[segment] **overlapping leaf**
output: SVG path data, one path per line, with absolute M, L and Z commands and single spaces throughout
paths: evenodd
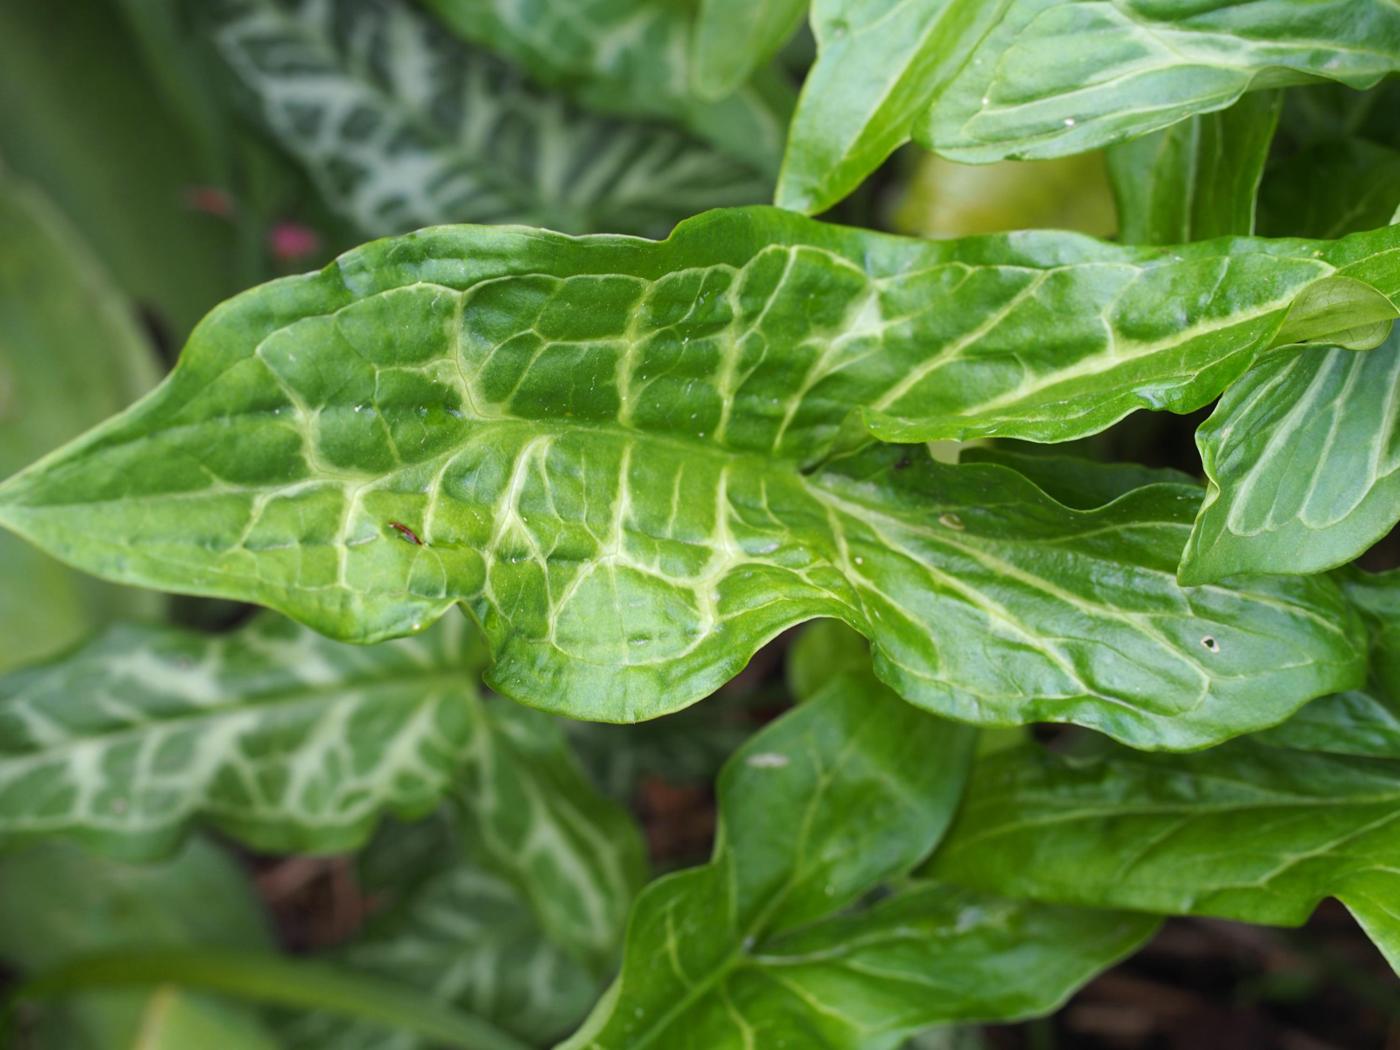
M 365 246 L 325 271 L 256 289 L 214 313 L 192 340 L 176 373 L 156 395 L 0 489 L 0 520 L 48 550 L 103 576 L 266 603 L 337 637 L 366 641 L 418 630 L 460 601 L 481 621 L 497 658 L 491 680 L 504 693 L 577 716 L 626 721 L 674 710 L 715 690 L 778 630 L 816 615 L 842 618 L 874 641 L 878 673 L 918 704 L 989 725 L 1040 719 L 1080 721 L 1144 746 L 1193 747 L 1278 721 L 1310 697 L 1360 684 L 1360 664 L 1336 590 L 1327 580 L 1269 580 L 1241 589 L 1180 589 L 1172 577 L 1197 493 L 1169 486 L 1148 489 L 1094 512 L 1067 511 L 1003 468 L 939 466 L 917 449 L 832 453 L 858 414 L 879 437 L 916 439 L 1001 431 L 1048 438 L 1092 431 L 1144 402 L 1186 407 L 1212 395 L 1264 348 L 1296 335 L 1371 326 L 1391 307 L 1398 228 L 1333 242 L 1220 242 L 1168 251 L 1118 249 L 1069 234 L 1019 235 L 934 244 L 857 233 L 765 209 L 705 215 L 660 244 L 612 237 L 574 239 L 523 230 L 445 229 Z
M 338 644 L 274 616 L 265 616 L 232 635 L 210 637 L 167 627 L 117 626 L 67 658 L 0 677 L 0 838 L 10 840 L 48 834 L 74 834 L 123 856 L 153 856 L 169 850 L 191 818 L 201 817 L 261 849 L 340 850 L 360 842 L 383 810 L 419 816 L 436 805 L 475 754 L 485 754 L 490 733 L 472 682 L 482 663 L 480 645 L 459 616 L 416 638 L 366 649 Z
M 427 0 L 428 6 L 465 39 L 485 45 L 519 63 L 545 84 L 566 86 L 588 106 L 605 111 L 675 120 L 725 151 L 764 170 L 773 170 L 781 156 L 787 119 L 792 107 L 792 91 L 774 70 L 763 70 L 723 99 L 709 102 L 695 94 L 692 83 L 693 9 L 689 3 L 657 3 L 652 0 L 584 0 L 563 4 L 548 0 Z
M 902 874 L 939 839 L 956 805 L 973 739 L 967 731 L 914 710 L 862 673 L 848 673 L 749 741 L 728 764 L 720 780 L 721 829 L 712 862 L 660 880 L 644 892 L 633 911 L 621 975 L 582 1029 L 564 1045 L 575 1050 L 649 1047 L 706 1048 L 796 1045 L 829 1048 L 888 1048 L 919 1028 L 960 1018 L 1017 1016 L 1048 1010 L 1093 972 L 1134 947 L 1153 926 L 1151 920 L 1108 914 L 1035 909 L 927 885 L 908 888 L 867 912 L 832 917 L 885 879 Z
M 1289 925 L 1303 922 L 1322 897 L 1340 897 L 1400 970 L 1400 877 L 1400 734 L 1396 734 L 1396 695 L 1384 672 L 1373 682 L 1374 692 L 1323 698 L 1273 732 L 1191 755 L 1148 755 L 1112 745 L 1092 757 L 1064 757 L 1028 745 L 980 759 L 956 827 L 932 862 L 931 873 L 959 883 L 1028 899 L 1125 907 L 1167 913 L 1202 914 Z M 1394 576 L 1357 580 L 1373 602 L 1394 604 L 1399 589 Z M 1378 650 L 1394 660 L 1393 626 L 1376 624 Z
M 1225 110 L 1189 118 L 1160 131 L 1110 148 L 1106 153 L 1117 202 L 1122 240 L 1135 244 L 1174 244 L 1229 235 L 1254 234 L 1257 194 L 1282 104 L 1280 91 L 1252 93 Z
M 767 195 L 766 180 L 750 168 L 664 127 L 602 118 L 579 111 L 559 95 L 539 91 L 493 55 L 460 44 L 403 0 L 222 0 L 214 6 L 212 33 L 221 53 L 247 88 L 263 122 L 284 147 L 303 163 L 327 201 L 367 235 L 385 235 L 449 221 L 524 223 L 575 232 L 663 233 L 682 217 L 715 206 L 757 201 Z
M 158 376 L 154 357 L 126 304 L 69 222 L 38 189 L 17 179 L 0 177 L 0 472 L 11 473 L 111 414 L 153 386 Z M 13 537 L 0 537 L 0 672 L 49 655 L 74 644 L 110 615 L 153 616 L 161 603 L 156 596 L 105 585 L 70 570 Z
M 1197 438 L 1209 484 L 1207 496 L 1182 558 L 1181 577 L 1188 582 L 1203 582 L 1241 573 L 1315 572 L 1351 561 L 1391 530 L 1400 518 L 1400 334 L 1393 334 L 1381 348 L 1360 353 L 1344 349 L 1288 351 L 1266 357 L 1226 392 L 1211 417 L 1198 430 Z
M 1364 88 L 1400 67 L 1400 16 L 1386 0 L 1264 0 L 1244 5 L 1217 0 L 1183 6 L 1140 0 L 994 0 L 904 0 L 892 4 L 864 0 L 815 0 L 812 14 L 820 55 L 805 87 L 794 122 L 777 199 L 786 206 L 814 212 L 824 210 L 849 192 L 909 136 L 950 159 L 981 163 L 1002 159 L 1062 156 L 1141 136 L 1196 114 L 1226 108 L 1248 90 L 1324 78 Z
M 695 16 L 692 68 L 692 89 L 703 99 L 721 99 L 740 89 L 753 74 L 772 58 L 796 29 L 808 6 L 807 0 L 701 0 Z

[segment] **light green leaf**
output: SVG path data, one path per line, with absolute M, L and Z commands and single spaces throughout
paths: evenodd
M 219 0 L 210 30 L 221 54 L 248 89 L 261 122 L 303 164 L 326 200 L 366 235 L 378 236 L 451 221 L 523 223 L 574 232 L 663 233 L 684 216 L 716 206 L 759 201 L 767 195 L 767 181 L 751 169 L 665 128 L 600 118 L 571 106 L 563 96 L 534 89 L 504 63 L 479 49 L 465 47 L 401 0 Z
M 337 644 L 276 617 L 264 616 L 232 635 L 206 636 L 171 628 L 118 626 L 59 662 L 0 677 L 0 838 L 11 840 L 58 834 L 77 836 L 121 857 L 155 856 L 169 851 L 191 819 L 199 817 L 261 850 L 344 850 L 361 842 L 384 809 L 409 816 L 426 814 L 472 762 L 482 762 L 492 739 L 472 685 L 482 652 L 462 618 L 452 617 L 418 638 L 365 649 Z
M 767 208 L 704 215 L 661 244 L 615 237 L 573 239 L 533 231 L 448 228 L 365 246 L 320 273 L 273 283 L 231 301 L 201 325 L 172 378 L 148 400 L 0 487 L 0 521 L 46 549 L 99 575 L 267 604 L 340 639 L 368 641 L 419 630 L 461 601 L 482 624 L 497 660 L 489 680 L 501 693 L 577 717 L 631 721 L 678 709 L 716 690 L 771 636 L 810 617 L 834 616 L 873 640 L 878 674 L 909 698 L 940 713 L 989 725 L 1071 719 L 1147 747 L 1195 747 L 1278 721 L 1311 697 L 1360 685 L 1361 667 L 1340 597 L 1329 580 L 1267 580 L 1239 588 L 1181 589 L 1173 578 L 1197 491 L 1153 486 L 1093 513 L 1067 511 L 1004 468 L 937 465 L 919 448 L 832 452 L 855 416 L 881 437 L 923 438 L 1001 429 L 1047 437 L 1102 427 L 1142 401 L 1195 405 L 1300 321 L 1297 300 L 1394 279 L 1400 227 L 1326 243 L 1261 241 L 1138 252 L 1059 233 L 928 243 L 841 230 Z M 1354 323 L 1317 310 L 1314 328 Z
M 1229 0 L 1204 0 L 1186 5 L 1150 0 L 1113 0 L 1088 4 L 1074 0 L 962 0 L 998 13 L 981 39 L 958 52 L 958 72 L 930 94 L 913 133 L 922 144 L 954 160 L 973 162 L 1068 155 L 1144 135 L 1196 114 L 1224 109 L 1247 91 L 1325 79 L 1364 89 L 1400 68 L 1400 10 L 1387 0 L 1261 0 L 1243 5 Z
M 545 84 L 565 86 L 587 106 L 605 111 L 673 120 L 732 155 L 768 172 L 775 169 L 782 151 L 787 119 L 792 109 L 792 90 L 775 70 L 764 70 L 725 99 L 709 102 L 693 94 L 691 64 L 693 29 L 691 4 L 650 0 L 590 0 L 560 4 L 553 0 L 426 0 L 427 5 L 463 38 L 484 45 L 517 62 Z
M 1335 896 L 1365 916 L 1381 944 L 1400 942 L 1400 931 L 1374 905 L 1400 899 L 1400 754 L 1381 759 L 1295 750 L 1246 739 L 1190 755 L 1149 755 L 1113 745 L 1093 757 L 1070 758 L 1030 746 L 999 752 L 979 760 L 958 822 L 929 868 L 934 877 L 1019 898 L 1183 914 L 1197 914 L 1284 925 L 1302 924 L 1322 897 Z
M 726 765 L 719 782 L 720 826 L 711 863 L 663 878 L 644 890 L 631 915 L 621 975 L 581 1030 L 566 1044 L 572 1047 L 721 1046 L 712 1040 L 718 1023 L 736 1043 L 747 1024 L 732 997 L 748 968 L 759 967 L 772 937 L 836 913 L 882 882 L 907 872 L 942 836 L 961 793 L 974 737 L 969 730 L 938 720 L 902 702 L 866 673 L 842 675 L 821 693 L 753 736 Z
M 1269 355 L 1226 391 L 1210 418 L 1196 432 L 1209 488 L 1181 562 L 1180 575 L 1185 582 L 1199 583 L 1244 573 L 1311 573 L 1349 562 L 1387 534 L 1400 518 L 1400 332 L 1394 332 L 1384 345 L 1372 351 L 1300 349 Z
M 247 283 L 242 274 L 235 227 L 224 219 L 192 212 L 188 203 L 189 189 L 214 181 L 215 171 L 143 68 L 141 55 L 114 3 L 17 4 L 0 8 L 0 155 L 7 169 L 42 186 L 88 241 L 119 287 L 153 310 L 177 345 L 209 308 Z
M 1257 194 L 1281 109 L 1282 93 L 1273 91 L 1248 94 L 1227 109 L 1192 117 L 1152 134 L 1108 148 L 1107 159 L 1118 208 L 1121 240 L 1137 244 L 1174 244 L 1229 235 L 1251 235 L 1254 231 Z
M 818 49 L 817 61 L 808 74 L 793 118 L 775 197 L 779 206 L 808 213 L 823 212 L 847 195 L 910 136 L 914 120 L 953 75 L 966 51 L 990 30 L 1009 0 L 812 0 L 811 22 Z
M 807 0 L 700 0 L 694 28 L 692 67 L 692 88 L 699 97 L 710 100 L 721 99 L 742 88 L 754 71 L 769 62 L 798 27 L 808 7 Z
M 0 857 L 0 875 L 6 891 L 0 895 L 0 961 L 25 975 L 49 970 L 94 951 L 121 947 L 195 944 L 254 950 L 271 947 L 266 921 L 246 879 L 233 860 L 204 840 L 192 840 L 176 855 L 159 864 L 134 866 L 95 856 L 69 844 L 51 841 Z M 270 1044 L 252 1017 L 240 1008 L 167 987 L 145 991 L 109 991 L 84 994 L 57 1008 L 45 1008 L 36 1027 L 34 1046 L 72 1050 L 152 1050 L 156 1047 L 185 1050 L 197 1045 L 243 1050 L 262 1050 Z M 173 1026 L 215 1026 L 222 1040 L 203 1044 L 172 1044 L 168 1037 Z
M 68 221 L 36 188 L 20 180 L 0 176 L 0 474 L 9 474 L 111 414 L 153 386 L 158 376 L 153 353 L 137 328 L 130 309 Z M 74 572 L 12 537 L 0 537 L 0 638 L 0 672 L 50 655 L 72 645 L 111 616 L 155 614 L 161 604 L 157 596 L 105 585 Z

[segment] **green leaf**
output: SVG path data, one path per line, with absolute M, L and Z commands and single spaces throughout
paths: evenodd
M 0 857 L 0 875 L 6 890 L 0 897 L 0 961 L 25 975 L 52 969 L 94 951 L 139 946 L 199 944 L 257 951 L 271 946 L 266 921 L 243 873 L 230 857 L 198 838 L 165 862 L 137 867 L 90 854 L 74 846 L 52 841 Z M 221 1041 L 182 1045 L 227 1047 L 231 1050 L 266 1047 L 266 1039 L 250 1016 L 234 1007 L 166 987 L 148 992 L 110 991 L 76 996 L 61 1009 L 46 1008 L 34 1028 L 35 1046 L 84 1050 L 147 1050 L 163 1045 L 150 1039 L 168 1035 L 174 1026 L 217 1026 Z
M 933 877 L 1014 897 L 1053 902 L 1127 908 L 1171 914 L 1196 914 L 1283 925 L 1301 924 L 1322 898 L 1335 895 L 1365 918 L 1380 943 L 1400 944 L 1400 928 L 1376 904 L 1400 899 L 1400 753 L 1378 758 L 1295 750 L 1244 738 L 1194 755 L 1149 755 L 1112 745 L 1093 757 L 1071 758 L 1029 746 L 996 753 L 978 761 L 958 822 L 929 867 Z
M 885 880 L 906 873 L 942 836 L 961 792 L 974 737 L 970 731 L 932 717 L 902 702 L 866 673 L 841 675 L 824 691 L 753 736 L 725 766 L 718 785 L 720 823 L 712 862 L 659 880 L 644 890 L 631 915 L 621 975 L 569 1047 L 717 1046 L 695 1033 L 713 1031 L 716 1019 L 734 1030 L 732 984 L 761 960 L 771 937 L 836 913 Z
M 1335 754 L 1393 758 L 1400 756 L 1400 700 L 1377 689 L 1369 692 L 1349 691 L 1314 700 L 1280 725 L 1256 735 L 1255 739 L 1276 746 Z
M 824 212 L 848 194 L 911 135 L 914 120 L 953 75 L 966 50 L 990 30 L 1008 0 L 904 0 L 894 3 L 871 0 L 812 0 L 811 22 L 818 49 L 817 61 L 807 75 L 792 123 L 774 200 L 779 206 L 808 213 Z
M 959 70 L 928 97 L 913 134 L 922 144 L 954 160 L 971 162 L 1058 156 L 1081 152 L 1154 132 L 1193 115 L 1226 108 L 1248 91 L 1325 79 L 1364 89 L 1400 68 L 1400 10 L 1387 0 L 1270 0 L 1241 4 L 1226 0 L 1204 0 L 1186 5 L 1146 0 L 1082 3 L 1071 0 L 963 0 L 968 6 L 988 8 L 989 29 L 974 42 L 960 37 Z
M 46 4 L 6 4 L 0 14 L 0 156 L 9 170 L 42 186 L 82 233 L 122 289 L 157 313 L 178 345 L 206 310 L 239 288 L 241 280 L 236 228 L 224 219 L 192 212 L 187 202 L 190 189 L 214 181 L 215 171 L 147 74 L 115 3 Z
M 11 473 L 121 408 L 153 386 L 158 376 L 154 358 L 127 305 L 69 222 L 38 189 L 22 181 L 0 176 L 0 474 Z M 0 537 L 0 637 L 0 672 L 48 656 L 72 645 L 112 615 L 154 615 L 161 602 L 156 596 L 105 585 L 76 573 L 11 537 Z
M 166 627 L 116 626 L 71 656 L 0 679 L 0 839 L 13 840 L 55 834 L 73 835 L 122 857 L 150 857 L 169 851 L 192 818 L 200 817 L 258 849 L 288 851 L 349 849 L 364 839 L 382 810 L 413 816 L 430 811 L 471 762 L 489 761 L 490 734 L 472 683 L 482 654 L 460 616 L 417 638 L 369 648 L 343 646 L 275 617 L 265 615 L 233 635 L 212 637 Z
M 805 626 L 787 653 L 786 679 L 793 698 L 800 702 L 814 696 L 843 672 L 864 670 L 870 666 L 870 647 L 863 637 L 839 621 L 819 620 Z
M 1212 415 L 1197 431 L 1197 442 L 1210 486 L 1183 556 L 1179 575 L 1186 582 L 1199 583 L 1244 573 L 1308 573 L 1349 562 L 1387 534 L 1400 518 L 1400 332 L 1394 332 L 1384 345 L 1372 351 L 1300 349 L 1269 355 L 1226 391 Z
M 482 50 L 463 46 L 400 0 L 220 0 L 211 16 L 211 32 L 221 54 L 248 90 L 260 120 L 277 140 L 304 165 L 325 200 L 368 236 L 386 235 L 450 221 L 532 224 L 578 233 L 598 229 L 661 235 L 681 217 L 715 206 L 758 201 L 767 195 L 767 181 L 754 171 L 672 131 L 640 123 L 609 120 L 579 111 L 561 96 L 530 88 L 518 73 Z
M 1111 247 L 1069 234 L 1034 234 L 931 244 L 828 227 L 770 208 L 703 215 L 662 244 L 615 237 L 572 239 L 534 231 L 448 228 L 365 246 L 324 271 L 254 289 L 215 312 L 196 333 L 171 379 L 149 399 L 0 487 L 0 521 L 73 564 L 120 580 L 262 602 L 343 640 L 367 641 L 417 631 L 462 601 L 483 626 L 496 658 L 491 685 L 507 695 L 576 717 L 630 721 L 681 708 L 722 686 L 769 637 L 808 618 L 834 616 L 873 640 L 878 673 L 907 697 L 938 712 L 988 725 L 1071 719 L 1147 747 L 1193 747 L 1276 722 L 1311 697 L 1360 685 L 1361 665 L 1337 591 L 1328 580 L 1268 580 L 1234 588 L 1181 589 L 1173 578 L 1197 491 L 1153 486 L 1091 513 L 1068 511 L 1004 468 L 937 465 L 918 448 L 833 452 L 859 416 L 878 437 L 918 439 L 1002 430 L 1050 438 L 1102 427 L 1145 399 L 1182 408 L 1212 395 L 1258 352 L 1298 329 L 1354 325 L 1327 294 L 1394 280 L 1400 227 L 1326 243 L 1218 242 L 1162 252 Z M 1023 340 L 1033 329 L 1040 378 L 1025 379 Z
M 1361 610 L 1369 629 L 1371 640 L 1371 675 L 1386 694 L 1392 697 L 1400 697 L 1400 569 L 1382 573 L 1349 572 L 1344 578 L 1347 597 Z
M 1272 91 L 1249 94 L 1227 109 L 1192 117 L 1152 134 L 1111 147 L 1106 154 L 1117 203 L 1122 241 L 1137 244 L 1174 244 L 1229 235 L 1254 234 L 1257 194 L 1281 109 L 1282 92 Z
M 399 982 L 369 978 L 311 962 L 296 961 L 268 952 L 177 948 L 100 953 L 78 958 L 23 985 L 16 994 L 22 999 L 43 999 L 91 990 L 149 985 L 205 989 L 248 1001 L 330 1011 L 350 1017 L 367 1019 L 391 1031 L 420 1035 L 436 1044 L 466 1050 L 528 1050 L 525 1044 L 476 1017 L 450 1009 Z
M 770 61 L 798 27 L 808 7 L 807 0 L 700 0 L 694 28 L 692 67 L 692 88 L 699 97 L 710 100 L 721 99 L 740 89 L 755 71 Z
M 380 915 L 351 944 L 329 956 L 342 969 L 403 982 L 461 1010 L 481 1016 L 532 1045 L 542 1045 L 566 1033 L 583 1018 L 604 984 L 588 967 L 545 935 L 517 886 L 468 859 L 449 843 L 446 854 L 425 858 L 431 870 L 419 886 L 387 912 Z M 400 1032 L 388 1043 L 383 1028 L 323 1013 L 310 1014 L 302 1012 L 278 1028 L 288 1046 L 303 1050 L 411 1050 L 434 1045 Z
M 691 4 L 642 0 L 598 0 L 583 6 L 543 0 L 426 0 L 427 6 L 463 38 L 484 45 L 515 61 L 544 84 L 565 86 L 588 107 L 633 116 L 655 117 L 674 121 L 733 156 L 768 172 L 775 169 L 782 150 L 787 119 L 792 110 L 792 91 L 776 70 L 766 69 L 723 100 L 707 101 L 693 94 L 691 64 L 693 25 Z
M 479 734 L 452 798 L 469 857 L 508 881 L 528 903 L 545 935 L 598 972 L 607 972 L 616 956 L 632 900 L 648 876 L 643 844 L 636 824 L 624 809 L 600 795 L 584 773 L 554 718 L 501 701 L 490 702 L 483 720 L 491 732 Z
M 1357 138 L 1313 147 L 1285 160 L 1266 176 L 1260 196 L 1261 227 L 1266 233 L 1334 238 L 1353 230 L 1375 228 L 1393 222 L 1400 199 L 1400 151 Z

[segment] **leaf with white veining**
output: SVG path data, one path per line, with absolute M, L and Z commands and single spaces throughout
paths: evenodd
M 560 94 L 536 89 L 497 57 L 459 43 L 403 0 L 220 0 L 206 13 L 215 45 L 251 97 L 253 110 L 276 139 L 304 165 L 328 203 L 370 237 L 446 222 L 526 223 L 572 232 L 663 233 L 680 218 L 711 207 L 760 201 L 767 195 L 767 181 L 758 172 L 674 131 L 651 124 L 608 119 L 577 109 Z
M 782 151 L 786 122 L 792 108 L 792 90 L 776 70 L 762 69 L 722 100 L 709 101 L 694 94 L 692 83 L 692 5 L 650 0 L 429 0 L 427 5 L 463 38 L 485 45 L 520 64 L 544 84 L 563 86 L 590 108 L 629 115 L 657 117 L 678 122 L 703 139 L 767 172 L 775 168 Z
M 1269 355 L 1226 391 L 1211 417 L 1197 431 L 1197 442 L 1210 486 L 1183 556 L 1180 572 L 1183 582 L 1198 583 L 1246 573 L 1308 573 L 1350 562 L 1387 534 L 1400 519 L 1400 333 L 1394 332 L 1384 345 L 1372 351 L 1299 349 Z
M 913 701 L 953 717 L 999 726 L 1032 720 L 1080 721 L 1146 747 L 1199 747 L 1280 720 L 1311 697 L 1360 685 L 1361 666 L 1340 597 L 1329 580 L 1265 580 L 1245 587 L 1181 589 L 1173 578 L 1196 490 L 1152 486 L 1093 512 L 1067 510 L 1001 467 L 937 465 L 918 448 L 835 452 L 860 416 L 878 437 L 925 438 L 988 431 L 1062 437 L 1102 427 L 1142 400 L 1196 405 L 1264 349 L 1299 332 L 1365 326 L 1399 277 L 1395 228 L 1333 242 L 1217 242 L 1165 251 L 1118 248 L 1060 233 L 930 243 L 844 230 L 766 208 L 704 215 L 661 243 L 611 237 L 573 239 L 534 231 L 446 228 L 365 246 L 321 273 L 278 281 L 229 302 L 201 325 L 171 379 L 151 398 L 0 487 L 0 520 L 43 547 L 100 575 L 268 604 L 341 639 L 368 641 L 418 630 L 460 601 L 481 621 L 496 658 L 490 682 L 508 695 L 579 717 L 632 721 L 679 708 L 719 688 L 768 637 L 813 616 L 836 616 L 873 639 L 877 672 Z M 1366 289 L 1359 315 L 1328 295 Z M 1160 296 L 1171 291 L 1180 309 L 1163 318 Z M 1083 316 L 1092 308 L 1113 316 L 1112 329 Z

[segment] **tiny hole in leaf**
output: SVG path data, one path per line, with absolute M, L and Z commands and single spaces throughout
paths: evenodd
M 1220 644 L 1214 636 L 1207 635 L 1201 638 L 1201 644 L 1210 652 L 1220 652 Z

